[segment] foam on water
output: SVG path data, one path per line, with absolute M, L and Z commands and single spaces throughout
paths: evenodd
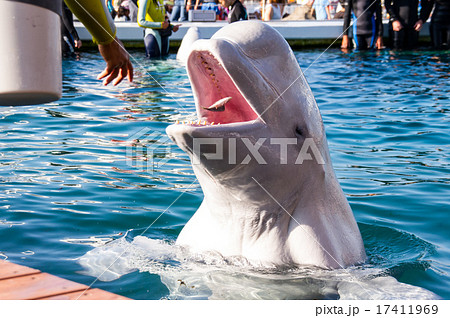
M 111 281 L 134 271 L 147 272 L 159 275 L 162 281 L 170 291 L 169 299 L 439 299 L 437 295 L 422 288 L 398 282 L 395 278 L 389 277 L 383 269 L 370 266 L 361 266 L 337 270 L 326 270 L 310 267 L 282 268 L 278 267 L 264 268 L 255 266 L 243 257 L 224 257 L 217 253 L 193 254 L 172 242 L 148 238 L 144 236 L 137 236 L 131 239 L 125 236 L 93 249 L 78 259 L 79 264 L 84 268 L 83 274 L 96 277 L 102 281 Z

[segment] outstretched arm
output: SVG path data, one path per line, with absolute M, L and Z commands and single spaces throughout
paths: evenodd
M 121 43 L 116 37 L 116 28 L 103 0 L 65 0 L 66 4 L 84 25 L 93 37 L 94 41 L 98 44 L 99 50 L 107 65 L 104 71 L 98 77 L 98 79 L 106 78 L 103 83 L 105 86 L 111 82 L 115 85 L 119 84 L 126 76 L 131 83 L 133 76 L 133 68 L 129 59 L 129 55 Z

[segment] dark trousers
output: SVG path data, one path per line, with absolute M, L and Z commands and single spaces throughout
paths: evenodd
M 415 28 L 411 27 L 404 27 L 399 31 L 394 31 L 392 30 L 392 26 L 390 26 L 390 30 L 389 28 L 390 34 L 391 44 L 394 49 L 412 49 L 417 47 L 418 39 L 418 32 L 413 29 Z
M 433 46 L 436 49 L 443 49 L 446 47 L 450 47 L 450 22 L 444 23 L 440 23 L 432 22 L 430 25 L 430 34 Z
M 168 36 L 164 37 L 161 37 L 161 41 L 162 49 L 160 50 L 158 43 L 156 39 L 152 34 L 148 34 L 144 39 L 144 43 L 146 52 L 146 56 L 149 58 L 158 58 L 169 55 L 169 40 L 168 42 L 169 37 Z
M 355 45 L 357 50 L 364 50 L 373 49 L 375 46 L 375 41 L 376 39 L 374 35 L 356 35 L 356 37 L 354 37 Z

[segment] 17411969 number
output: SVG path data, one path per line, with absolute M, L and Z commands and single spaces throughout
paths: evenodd
M 433 315 L 437 314 L 439 309 L 437 305 L 390 305 L 384 304 L 386 305 L 377 305 L 377 314 L 382 315 L 390 314 L 411 315 L 421 315 L 423 314 L 428 315 Z

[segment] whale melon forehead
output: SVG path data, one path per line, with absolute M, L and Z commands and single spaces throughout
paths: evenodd
M 256 21 L 240 21 L 229 24 L 218 31 L 213 35 L 211 39 L 224 39 L 236 43 L 250 58 L 257 58 L 269 55 L 275 55 L 279 52 L 283 52 L 290 51 L 290 48 L 288 44 L 278 31 L 266 24 Z

